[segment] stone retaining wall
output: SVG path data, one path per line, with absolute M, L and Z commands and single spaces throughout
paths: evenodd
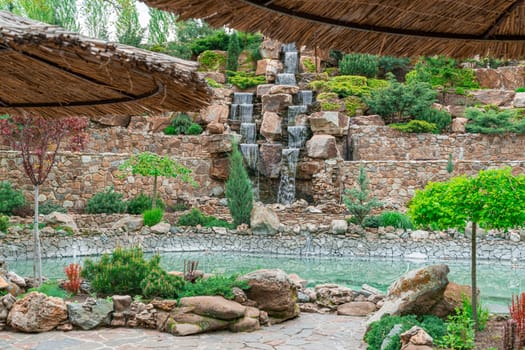
M 66 257 L 99 254 L 112 251 L 117 245 L 124 246 L 141 245 L 146 252 L 181 252 L 204 251 L 249 253 L 260 254 L 277 254 L 299 256 L 333 256 L 366 258 L 370 257 L 385 258 L 411 258 L 436 260 L 449 259 L 470 259 L 470 241 L 465 239 L 404 240 L 398 239 L 391 240 L 383 239 L 366 240 L 328 234 L 308 235 L 287 235 L 270 237 L 266 236 L 215 233 L 211 230 L 202 230 L 202 233 L 185 233 L 158 235 L 150 234 L 146 235 L 117 233 L 88 236 L 73 236 L 55 235 L 42 237 L 42 252 L 44 258 Z M 525 261 L 525 251 L 523 243 L 499 240 L 479 240 L 478 245 L 478 258 L 482 260 L 502 260 Z M 22 237 L 0 236 L 0 260 L 27 259 L 33 257 L 33 243 L 30 236 Z

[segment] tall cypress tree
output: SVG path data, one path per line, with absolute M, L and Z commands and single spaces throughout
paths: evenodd
M 230 36 L 228 44 L 227 55 L 228 53 L 227 62 L 227 69 L 231 71 L 236 71 L 238 67 L 238 61 L 241 51 L 240 45 L 239 38 L 236 32 L 233 32 Z
M 227 204 L 234 222 L 236 226 L 243 223 L 250 224 L 250 218 L 253 205 L 253 191 L 252 184 L 249 178 L 243 163 L 243 158 L 236 142 L 232 142 L 232 152 L 230 156 L 230 161 L 229 176 L 226 185 L 225 193 L 227 200 Z

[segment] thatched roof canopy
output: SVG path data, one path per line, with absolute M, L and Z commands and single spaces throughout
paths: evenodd
M 405 56 L 443 54 L 454 57 L 466 57 L 478 54 L 485 56 L 525 57 L 525 0 L 323 0 L 181 0 L 140 0 L 151 6 L 177 13 L 181 19 L 203 18 L 213 26 L 228 26 L 240 30 L 253 32 L 258 31 L 271 38 L 286 42 L 293 42 L 326 48 L 334 48 L 346 51 L 363 52 L 387 55 Z
M 206 83 L 196 76 L 197 64 L 166 55 L 147 51 L 133 47 L 85 37 L 58 27 L 22 18 L 7 12 L 0 12 L 0 113 L 13 113 L 27 112 L 52 117 L 83 115 L 125 115 L 149 112 L 197 110 L 208 103 L 209 93 Z

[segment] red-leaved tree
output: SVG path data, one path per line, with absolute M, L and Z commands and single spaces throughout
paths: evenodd
M 39 188 L 45 181 L 56 162 L 56 158 L 58 150 L 77 151 L 83 148 L 87 140 L 87 133 L 85 132 L 88 122 L 86 118 L 73 117 L 61 118 L 51 118 L 47 119 L 40 116 L 26 114 L 13 116 L 4 116 L 0 118 L 0 134 L 12 149 L 21 152 L 23 168 L 34 187 L 34 227 L 33 232 L 34 246 L 33 269 L 34 278 L 42 284 L 41 248 L 40 244 L 38 214 L 39 210 L 38 204 Z

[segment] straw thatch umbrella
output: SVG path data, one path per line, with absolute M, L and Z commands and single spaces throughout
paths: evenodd
M 197 63 L 125 45 L 88 38 L 52 25 L 45 24 L 16 16 L 10 13 L 0 11 L 0 113 L 15 113 L 24 112 L 35 113 L 49 117 L 80 115 L 125 115 L 149 112 L 197 110 L 208 103 L 209 93 L 206 83 L 196 76 Z
M 227 26 L 249 32 L 259 31 L 271 38 L 286 42 L 294 42 L 322 48 L 333 48 L 348 51 L 404 56 L 442 54 L 455 57 L 467 57 L 477 54 L 485 56 L 525 57 L 525 0 L 371 0 L 229 0 L 140 0 L 151 6 L 178 13 L 181 19 L 203 18 L 213 26 Z

